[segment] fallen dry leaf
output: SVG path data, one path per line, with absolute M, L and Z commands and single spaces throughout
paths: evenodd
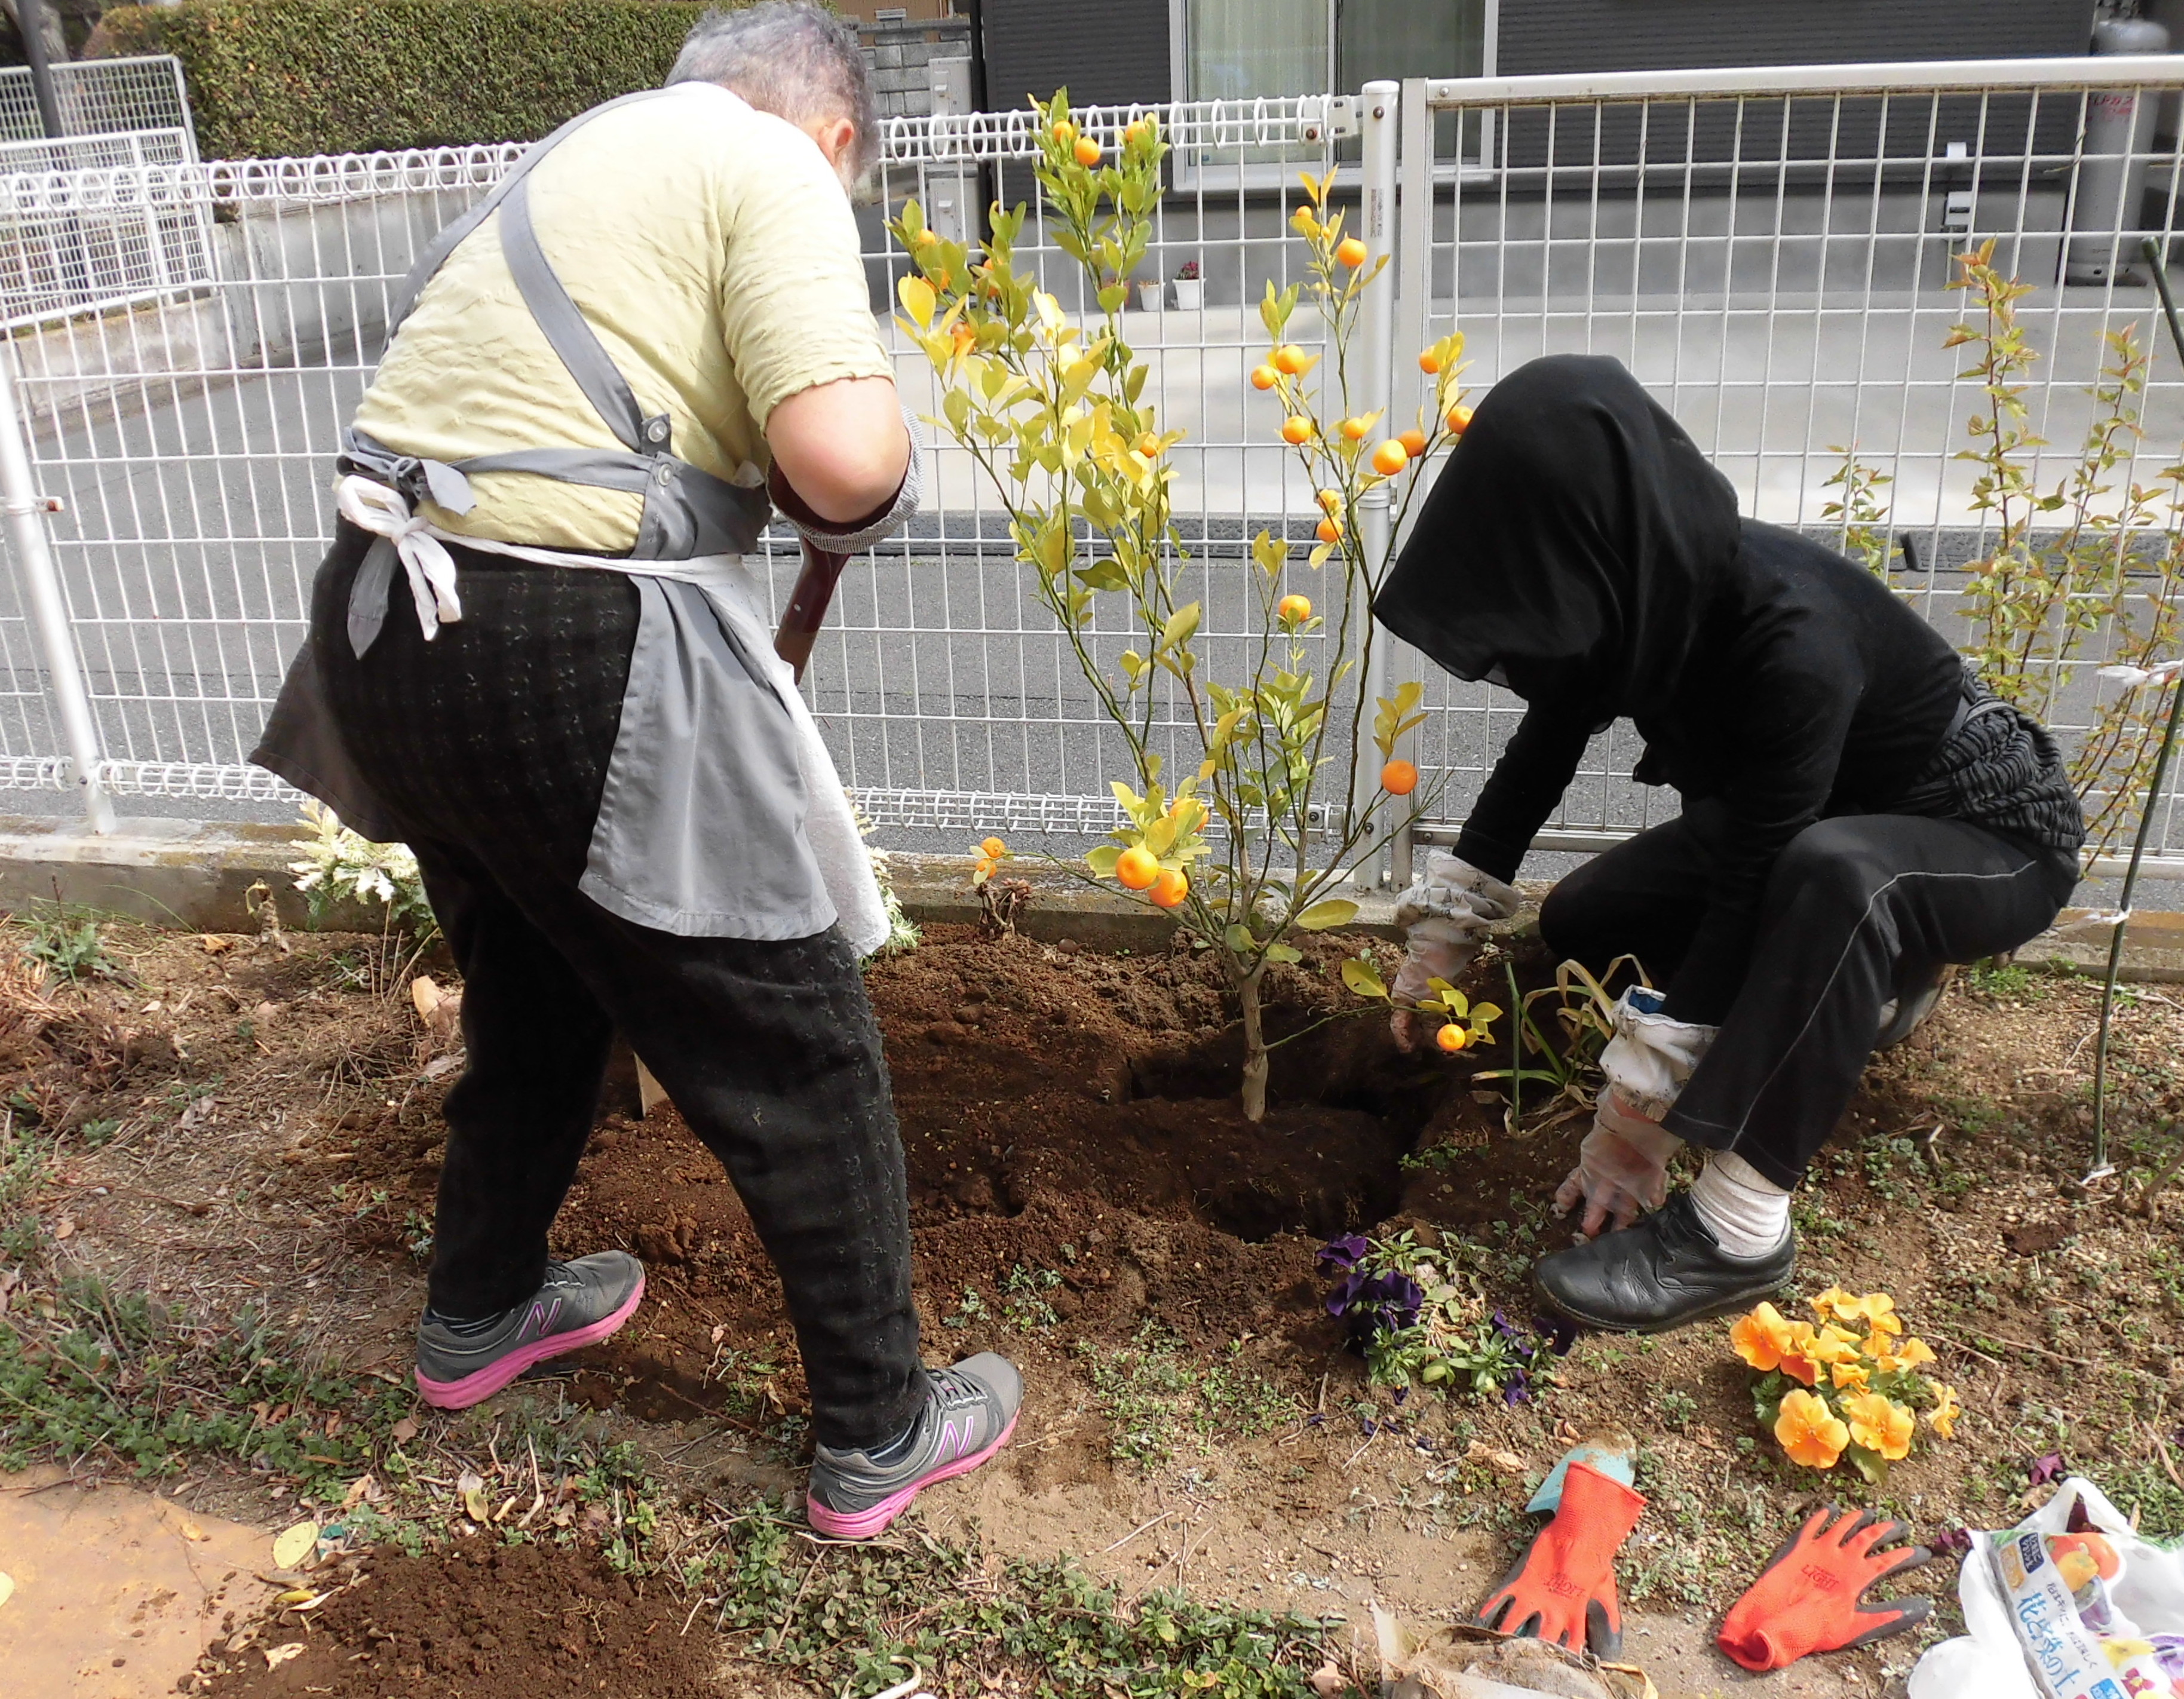
M 11 1597 L 15 1589 L 15 1584 L 12 1577 L 3 1571 L 0 1571 L 0 1606 L 4 1606 Z
M 276 1569 L 292 1570 L 298 1568 L 315 1552 L 320 1533 L 319 1524 L 314 1521 L 304 1521 L 292 1524 L 275 1537 L 272 1550 L 273 1564 Z
M 465 1469 L 459 1477 L 457 1486 L 465 1512 L 473 1522 L 482 1525 L 488 1523 L 489 1507 L 485 1494 L 483 1479 L 473 1470 Z
M 270 1668 L 276 1668 L 282 1663 L 303 1654 L 307 1649 L 307 1643 L 299 1641 L 263 1650 Z
M 1309 1677 L 1309 1683 L 1315 1693 L 1325 1699 L 1334 1699 L 1349 1690 L 1351 1685 L 1347 1679 L 1332 1662 L 1325 1662 Z
M 285 1590 L 276 1596 L 276 1603 L 285 1607 L 298 1607 L 317 1602 L 321 1596 L 307 1588 L 296 1588 Z
M 419 1431 L 419 1424 L 413 1418 L 404 1417 L 398 1421 L 390 1430 L 393 1440 L 398 1444 L 406 1444 L 415 1438 Z
M 208 934 L 201 936 L 199 941 L 201 948 L 207 955 L 216 955 L 224 953 L 234 948 L 237 941 L 233 937 Z
M 420 1018 L 429 1022 L 442 1000 L 443 994 L 436 982 L 430 976 L 420 975 L 412 981 L 410 989 L 413 1006 Z
M 53 1230 L 53 1237 L 57 1242 L 71 1238 L 76 1230 L 76 1224 L 72 1217 L 63 1217 L 57 1223 Z
M 368 1473 L 359 1477 L 349 1485 L 345 1492 L 343 1505 L 344 1510 L 353 1509 L 371 1494 L 374 1484 L 372 1476 Z

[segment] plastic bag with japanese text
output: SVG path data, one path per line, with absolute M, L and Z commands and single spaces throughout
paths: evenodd
M 1911 1699 L 2184 1699 L 2184 1557 L 2142 1540 L 2096 1486 L 2075 1476 L 2065 1482 L 2052 1500 L 2013 1530 L 1977 1533 L 1962 1565 L 1958 1590 L 1968 1634 L 1933 1647 L 1920 1659 L 1909 1680 Z

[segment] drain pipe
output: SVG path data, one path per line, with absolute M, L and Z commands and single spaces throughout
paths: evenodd
M 2127 235 L 2138 231 L 2159 96 L 2129 87 L 2092 90 L 2086 94 L 2086 124 L 2071 207 L 2064 282 L 2070 286 L 2136 285 L 2145 281 L 2122 248 Z M 2167 53 L 2170 34 L 2160 24 L 2142 19 L 2114 19 L 2098 24 L 2092 35 L 2095 55 Z

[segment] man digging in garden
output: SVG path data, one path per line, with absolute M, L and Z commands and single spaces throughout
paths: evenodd
M 997 1355 L 923 1369 L 911 1294 L 905 1173 L 878 1032 L 858 967 L 887 930 L 870 863 L 833 765 L 755 611 L 765 598 L 740 565 L 777 505 L 816 549 L 853 554 L 899 527 L 917 504 L 918 470 L 872 312 L 848 194 L 878 155 L 877 111 L 854 32 L 805 0 L 777 0 L 699 23 L 663 88 L 593 108 L 542 143 L 425 255 L 390 318 L 393 343 L 343 441 L 337 537 L 314 583 L 311 627 L 254 760 L 327 802 L 366 836 L 409 844 L 465 981 L 465 1072 L 445 1100 L 448 1134 L 415 1378 L 428 1402 L 470 1406 L 541 1361 L 613 1334 L 642 1300 L 643 1268 L 621 1251 L 549 1261 L 547 1236 L 588 1139 L 614 1029 L 620 1028 L 733 1179 L 779 1273 L 804 1359 L 817 1441 L 808 1514 L 829 1535 L 877 1535 L 927 1485 L 976 1468 L 1012 1432 L 1022 1382 Z
M 1965 669 L 1946 639 L 1872 574 L 1793 532 L 1738 517 L 1734 492 L 1669 415 L 1613 359 L 1557 355 L 1525 365 L 1492 388 L 1451 457 L 1374 607 L 1381 621 L 1458 677 L 1502 684 L 1528 705 L 1451 854 L 1437 851 L 1398 911 L 1409 938 L 1396 1000 L 1415 1005 L 1433 978 L 1456 979 L 1493 921 L 1516 911 L 1510 880 L 1600 731 L 1627 715 L 1647 743 L 1636 777 L 1679 790 L 1682 815 L 1601 855 L 1562 881 L 1542 905 L 1539 928 L 1550 950 L 1604 973 L 1617 957 L 1636 957 L 1666 994 L 1632 989 L 1618 1005 L 1595 1123 L 1556 1204 L 1580 1216 L 1588 1242 L 1543 1258 L 1535 1276 L 1542 1299 L 1580 1323 L 1619 1331 L 1660 1331 L 1748 1306 L 1787 1282 L 1794 1265 L 1790 1195 L 1847 1106 L 1870 1053 L 1903 1036 L 1934 1002 L 1944 967 L 2016 949 L 2049 925 L 2076 882 L 2083 816 L 2052 738 Z M 1666 1162 L 1687 1139 L 1709 1152 L 1690 1192 L 1666 1201 Z

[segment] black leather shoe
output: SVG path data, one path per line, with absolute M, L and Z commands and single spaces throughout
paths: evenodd
M 1744 1309 L 1781 1289 L 1795 1272 L 1795 1239 L 1787 1234 L 1780 1250 L 1759 1259 L 1733 1258 L 1724 1254 L 1685 1193 L 1679 1193 L 1661 1209 L 1624 1228 L 1542 1258 L 1535 1269 L 1535 1292 L 1552 1308 L 1588 1327 L 1606 1331 L 1648 1334 L 1671 1330 L 1692 1322 Z

